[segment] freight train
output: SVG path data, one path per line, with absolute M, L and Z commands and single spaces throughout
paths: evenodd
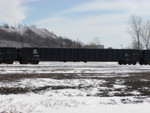
M 0 48 L 0 63 L 13 64 L 14 61 L 18 61 L 21 64 L 29 64 L 27 63 L 33 64 L 37 64 L 41 61 L 51 61 L 70 62 L 118 62 L 121 66 L 122 64 L 124 65 L 129 64 L 129 65 L 133 64 L 134 65 L 137 63 L 142 64 L 140 65 L 146 64 L 150 64 L 150 50 L 144 50 L 126 49 L 97 49 L 79 48 L 18 48 Z

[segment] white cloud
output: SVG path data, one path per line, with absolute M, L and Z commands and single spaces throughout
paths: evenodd
M 40 0 L 20 0 L 24 3 L 26 3 L 39 1 Z
M 150 17 L 150 12 L 149 14 L 150 6 L 149 8 L 150 1 L 148 0 L 98 0 L 94 0 L 91 2 L 86 3 L 75 7 L 61 11 L 61 15 L 57 16 L 58 17 L 49 18 L 42 20 L 36 22 L 36 24 L 42 27 L 46 27 L 50 30 L 55 32 L 57 34 L 62 36 L 66 36 L 75 40 L 78 38 L 80 40 L 86 43 L 87 43 L 93 39 L 91 38 L 98 37 L 99 37 L 102 43 L 106 45 L 106 47 L 112 46 L 115 47 L 119 48 L 121 44 L 125 47 L 129 45 L 130 39 L 129 35 L 127 32 L 128 24 L 128 20 L 131 15 L 134 14 L 140 15 L 146 17 Z M 88 15 L 74 18 L 70 18 L 69 14 L 73 15 L 77 14 L 81 15 L 85 12 L 89 14 Z M 95 14 L 95 16 L 91 15 L 90 14 L 95 11 L 99 11 L 101 12 Z M 104 12 L 106 11 L 107 13 Z
M 94 37 L 99 37 L 102 43 L 106 45 L 105 46 L 109 47 L 110 46 L 116 47 L 120 47 L 120 43 L 121 44 L 125 45 L 124 42 L 127 41 L 127 34 L 126 36 L 127 29 L 127 25 L 123 22 L 127 20 L 127 15 L 122 14 L 118 14 L 118 16 L 111 14 L 107 15 L 103 15 L 91 16 L 83 18 L 76 19 L 61 17 L 63 18 L 54 18 L 42 20 L 38 22 L 35 23 L 39 26 L 48 28 L 49 30 L 54 32 L 58 35 L 65 36 L 71 38 L 75 40 L 78 38 L 80 40 L 85 43 L 87 43 L 93 40 Z M 124 23 L 125 24 L 120 24 L 120 23 Z M 118 44 L 115 43 L 118 42 Z
M 144 9 L 145 10 L 150 9 L 149 7 L 150 1 L 148 0 L 93 0 L 93 1 L 82 4 L 78 6 L 74 7 L 70 9 L 64 10 L 63 13 L 70 13 L 77 12 L 98 11 L 117 11 L 121 12 L 122 11 L 130 13 L 139 13 L 137 12 Z M 146 12 L 148 12 L 147 10 Z
M 3 23 L 7 23 L 13 25 L 17 23 L 19 23 L 26 18 L 26 12 L 28 8 L 23 5 L 23 3 L 29 2 L 30 1 L 34 1 L 32 0 L 25 0 L 27 1 L 23 0 L 0 0 L 0 22 Z
M 109 1 L 105 0 L 93 0 L 95 1 L 84 3 L 86 4 L 82 4 L 78 6 L 74 7 L 70 9 L 68 9 L 62 12 L 67 13 L 78 12 L 93 11 L 103 11 L 114 10 L 118 11 L 117 10 L 121 11 L 125 11 L 130 10 L 136 8 L 136 4 L 133 2 L 126 0 L 127 1 L 117 0 L 113 0 Z

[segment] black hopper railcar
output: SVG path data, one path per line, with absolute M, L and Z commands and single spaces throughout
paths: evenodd
M 120 65 L 125 64 L 131 64 L 135 65 L 136 63 L 140 61 L 142 52 L 138 50 L 126 49 L 96 49 L 78 48 L 22 48 L 18 50 L 19 52 L 18 61 L 19 59 L 20 64 L 27 64 L 25 63 L 38 64 L 40 60 L 41 61 L 53 61 L 70 62 L 91 62 L 89 61 L 98 62 L 118 62 Z
M 33 64 L 37 64 L 41 61 L 51 61 L 70 62 L 117 62 L 121 65 L 124 64 L 131 64 L 135 65 L 137 62 L 142 65 L 143 64 L 150 64 L 150 50 L 143 50 L 125 49 L 96 49 L 78 48 L 18 48 L 20 49 L 12 48 L 6 48 L 2 47 L 4 48 L 0 48 L 0 63 L 12 64 L 15 61 L 19 61 L 21 65 L 22 64 L 26 64 L 29 63 Z

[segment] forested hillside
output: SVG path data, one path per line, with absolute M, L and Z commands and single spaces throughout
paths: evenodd
M 16 48 L 23 47 L 71 47 L 69 48 L 76 47 L 82 47 L 82 44 L 79 42 L 74 41 L 70 39 L 59 36 L 57 36 L 53 33 L 48 31 L 47 29 L 43 29 L 37 28 L 34 26 L 23 26 L 21 25 L 16 27 L 5 25 L 1 26 L 0 27 L 0 47 L 18 47 Z

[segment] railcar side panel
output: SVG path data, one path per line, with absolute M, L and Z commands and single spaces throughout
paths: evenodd
M 101 53 L 102 57 L 102 61 L 106 61 L 107 59 L 107 52 L 104 50 L 102 50 L 102 55 Z
M 17 52 L 16 48 L 0 48 L 0 62 L 3 63 L 14 63 L 12 62 L 17 60 Z
M 112 56 L 113 54 L 112 59 L 114 61 L 119 61 L 119 50 L 112 50 Z
M 65 49 L 64 53 L 65 51 L 65 61 L 72 61 L 72 49 Z M 61 49 L 60 51 L 62 51 Z
M 90 58 L 89 61 L 95 61 L 96 57 L 95 49 L 91 50 L 93 49 L 89 49 L 90 52 L 89 53 Z
M 90 57 L 89 55 L 90 53 L 89 49 L 84 49 L 84 62 L 85 62 L 89 61 Z
M 143 53 L 143 58 L 142 61 L 143 59 L 143 64 L 150 64 L 150 50 L 144 50 Z
M 108 49 L 107 52 L 107 61 L 113 61 L 113 56 L 112 49 Z

